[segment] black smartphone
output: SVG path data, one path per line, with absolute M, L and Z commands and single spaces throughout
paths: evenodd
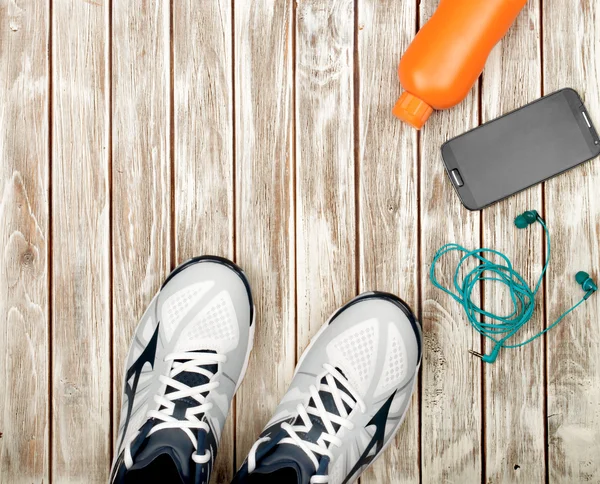
M 562 89 L 448 141 L 442 147 L 442 157 L 449 177 L 464 206 L 471 210 L 478 210 L 568 170 L 600 154 L 600 141 L 591 119 L 578 93 L 572 89 Z

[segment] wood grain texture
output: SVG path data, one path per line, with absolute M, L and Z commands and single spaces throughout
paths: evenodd
M 600 126 L 600 34 L 598 1 L 531 0 L 507 36 L 491 54 L 482 81 L 458 107 L 433 115 L 420 134 L 391 116 L 391 108 L 400 92 L 395 66 L 418 27 L 432 15 L 440 0 L 240 0 L 143 2 L 108 0 L 0 0 L 0 311 L 0 396 L 0 483 L 106 483 L 120 402 L 123 360 L 136 322 L 172 265 L 206 252 L 233 258 L 247 271 L 255 297 L 257 334 L 248 372 L 224 432 L 213 482 L 228 482 L 287 390 L 297 356 L 326 317 L 359 289 L 397 292 L 422 317 L 425 343 L 420 392 L 394 444 L 361 479 L 361 483 L 600 483 L 600 296 L 595 295 L 543 339 L 521 349 L 503 351 L 495 365 L 484 366 L 466 352 L 481 349 L 481 337 L 470 329 L 459 305 L 429 284 L 431 258 L 441 245 L 454 241 L 473 248 L 485 245 L 505 251 L 528 281 L 534 283 L 542 267 L 543 236 L 537 228 L 516 232 L 513 217 L 528 208 L 543 211 L 552 233 L 553 258 L 535 317 L 525 331 L 535 333 L 583 296 L 573 276 L 584 269 L 600 280 L 600 165 L 594 161 L 477 214 L 463 209 L 447 178 L 438 149 L 446 139 L 552 91 L 571 85 L 582 94 L 592 117 Z M 487 308 L 497 311 L 507 307 L 504 291 L 489 285 L 481 292 Z M 443 260 L 438 275 L 448 283 L 456 260 Z
M 109 329 L 110 320 L 109 237 L 109 147 L 108 4 L 104 2 L 60 2 L 53 2 L 52 33 L 52 83 L 53 87 L 52 140 L 52 239 L 53 243 L 52 258 L 53 391 L 52 478 L 55 482 L 107 482 L 110 452 L 111 391 Z
M 48 482 L 49 468 L 48 423 L 48 386 L 49 364 L 48 334 L 48 229 L 49 225 L 48 172 L 48 78 L 49 74 L 47 57 L 49 20 L 48 2 L 36 1 L 0 3 L 0 248 L 0 376 L 0 483 Z
M 173 3 L 174 99 L 174 126 L 176 257 L 178 263 L 194 256 L 208 253 L 233 258 L 233 200 L 234 196 L 233 177 L 232 64 L 232 21 L 231 2 L 224 0 L 203 3 L 200 9 L 196 1 L 187 0 Z
M 551 483 L 600 482 L 600 333 L 598 329 L 598 316 L 600 312 L 600 298 L 596 294 L 549 333 L 547 337 L 549 477 Z M 553 239 L 553 258 L 547 279 L 547 325 L 565 311 L 584 295 L 574 279 L 576 272 L 582 270 L 590 273 L 597 282 L 600 278 L 600 193 L 600 163 L 595 160 L 547 182 L 545 191 L 546 217 Z M 544 92 L 549 93 L 564 87 L 572 87 L 580 93 L 596 127 L 600 127 L 600 68 L 598 19 L 600 15 L 600 4 L 594 0 L 581 0 L 574 9 L 572 3 L 565 0 L 557 0 L 552 2 L 543 2 L 544 36 Z
M 475 86 L 464 101 L 450 110 L 434 113 L 421 132 L 420 172 L 421 222 L 421 283 L 424 354 L 421 377 L 422 392 L 421 453 L 422 483 L 471 483 L 480 481 L 482 472 L 481 447 L 482 412 L 481 403 L 481 361 L 469 355 L 468 349 L 480 350 L 480 337 L 467 323 L 462 308 L 447 295 L 433 287 L 429 279 L 429 271 L 434 254 L 444 244 L 454 242 L 473 249 L 480 246 L 480 217 L 478 212 L 470 212 L 462 206 L 448 178 L 441 158 L 440 147 L 447 140 L 474 127 L 478 121 L 478 90 Z M 447 256 L 438 266 L 438 280 L 445 285 L 450 285 L 458 257 Z M 432 14 L 439 3 L 435 0 L 422 0 L 420 10 L 422 26 Z M 474 293 L 473 297 L 476 302 L 480 295 Z
M 358 151 L 359 177 L 360 291 L 380 290 L 398 294 L 418 315 L 418 275 L 419 271 L 417 134 L 415 130 L 392 115 L 391 108 L 400 92 L 396 66 L 415 33 L 416 3 L 391 0 L 359 0 L 358 5 L 358 122 L 360 131 Z M 419 419 L 419 395 L 416 391 L 407 417 L 398 434 L 394 443 L 361 479 L 361 483 L 418 483 L 420 478 Z
M 486 483 L 543 483 L 545 479 L 545 422 L 544 343 L 543 338 L 522 348 L 502 351 L 496 364 L 484 366 L 485 376 L 485 437 Z M 541 77 L 539 1 L 530 0 L 507 35 L 493 51 L 488 60 L 482 79 L 482 122 L 489 121 L 539 98 L 541 94 Z M 507 255 L 517 270 L 533 288 L 541 273 L 545 248 L 542 228 L 537 224 L 526 230 L 519 230 L 514 225 L 514 218 L 524 211 L 534 209 L 542 213 L 542 186 L 536 186 L 483 211 L 483 246 L 496 249 Z M 484 308 L 496 314 L 508 314 L 513 306 L 506 288 L 500 284 L 488 283 L 484 289 Z M 536 301 L 536 310 L 532 319 L 511 342 L 516 343 L 527 339 L 544 328 L 543 313 L 544 299 L 542 291 Z M 487 341 L 487 351 L 491 350 L 492 344 Z
M 354 6 L 352 0 L 305 0 L 297 3 L 296 18 L 296 152 L 297 250 L 298 328 L 298 355 L 308 346 L 309 339 L 325 322 L 331 313 L 354 296 L 356 291 L 355 242 L 356 231 L 355 216 L 353 73 L 354 21 Z
M 208 254 L 234 258 L 234 204 L 232 89 L 232 12 L 230 0 L 203 2 L 200 8 L 197 1 L 173 1 L 174 107 L 174 153 L 175 247 L 177 264 L 197 255 Z M 222 435 L 212 482 L 228 482 L 233 478 L 234 446 L 234 422 L 232 405 L 231 417 L 227 421 Z
M 251 2 L 239 0 L 234 5 L 235 87 L 236 205 L 236 234 L 237 260 L 246 271 L 253 290 L 257 316 L 254 348 L 246 377 L 237 398 L 236 441 L 237 464 L 241 464 L 258 435 L 270 418 L 291 381 L 294 365 L 295 348 L 294 225 L 292 125 L 292 38 L 293 26 L 291 1 L 258 0 Z
M 117 437 L 121 405 L 124 362 L 138 321 L 168 273 L 170 265 L 170 198 L 169 115 L 170 86 L 169 81 L 169 12 L 169 4 L 165 0 L 154 5 L 128 0 L 113 3 L 112 16 L 112 67 L 111 76 L 112 98 L 112 198 L 115 202 L 112 207 L 113 295 L 113 416 L 113 441 Z

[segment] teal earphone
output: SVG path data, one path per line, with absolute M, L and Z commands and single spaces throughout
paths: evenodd
M 520 274 L 514 270 L 511 261 L 503 254 L 490 248 L 482 248 L 471 251 L 457 244 L 447 244 L 440 248 L 435 255 L 430 268 L 430 278 L 434 286 L 450 295 L 462 306 L 469 322 L 478 332 L 495 343 L 491 353 L 484 355 L 471 351 L 470 353 L 481 358 L 485 363 L 493 363 L 502 348 L 515 348 L 523 346 L 540 337 L 561 322 L 564 318 L 587 300 L 598 288 L 588 273 L 581 271 L 576 274 L 575 279 L 586 293 L 580 301 L 560 316 L 554 323 L 525 341 L 514 344 L 507 344 L 508 340 L 530 321 L 535 309 L 535 299 L 550 262 L 551 252 L 550 234 L 544 221 L 534 209 L 516 217 L 514 223 L 517 228 L 524 229 L 538 221 L 543 228 L 546 235 L 548 256 L 536 285 L 533 291 Z M 508 287 L 514 308 L 510 314 L 501 316 L 486 311 L 473 302 L 471 297 L 473 290 L 483 281 L 493 281 L 502 283 Z M 454 273 L 453 281 L 454 291 L 440 284 L 435 276 L 435 268 L 439 259 L 450 252 L 458 252 L 462 255 Z M 464 264 L 473 258 L 479 264 L 460 279 Z M 494 262 L 487 258 L 485 254 L 491 254 L 500 258 L 501 262 Z M 483 316 L 492 322 L 487 322 L 479 320 Z
M 584 272 L 585 271 L 581 271 L 576 274 L 576 280 L 582 287 L 584 291 L 588 291 L 584 297 L 584 300 L 587 300 L 592 294 L 598 290 L 597 286 L 591 278 L 588 273 Z
M 540 219 L 539 214 L 534 210 L 530 211 L 527 211 L 520 215 L 516 217 L 514 222 L 516 227 L 520 229 L 524 229 L 526 228 Z
M 516 227 L 520 229 L 526 228 L 530 225 L 538 221 L 545 227 L 545 223 L 536 210 L 527 211 L 516 217 L 514 222 Z M 588 273 L 581 271 L 576 274 L 575 278 L 578 284 L 580 284 L 582 288 L 586 293 L 583 299 L 586 300 L 599 289 Z

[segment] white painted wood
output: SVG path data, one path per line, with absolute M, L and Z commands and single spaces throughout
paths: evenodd
M 418 240 L 418 197 L 417 134 L 415 130 L 392 115 L 391 108 L 400 92 L 396 66 L 415 33 L 417 11 L 415 2 L 399 2 L 395 0 L 360 0 L 358 4 L 358 120 L 359 130 L 358 147 L 359 181 L 360 291 L 381 290 L 397 294 L 418 314 L 418 274 L 420 270 Z M 418 483 L 420 478 L 419 419 L 419 395 L 416 391 L 407 417 L 395 441 L 385 453 L 361 479 L 361 483 Z
M 236 259 L 247 273 L 253 291 L 256 308 L 256 328 L 254 349 L 246 377 L 237 398 L 236 432 L 236 464 L 241 464 L 255 440 L 270 418 L 291 381 L 294 365 L 295 342 L 294 229 L 292 124 L 292 27 L 292 1 L 240 0 L 234 4 L 234 45 L 236 180 Z
M 49 372 L 48 323 L 48 249 L 49 245 L 48 152 L 48 62 L 46 57 L 49 21 L 48 3 L 40 1 L 0 2 L 0 248 L 0 376 L 0 483 L 48 482 L 49 469 L 48 420 L 48 378 Z
M 232 11 L 230 0 L 203 2 L 201 8 L 197 1 L 173 1 L 173 42 L 174 68 L 173 72 L 174 106 L 174 196 L 175 252 L 177 265 L 194 256 L 209 254 L 234 259 L 234 204 L 232 90 Z M 233 407 L 224 429 L 213 474 L 213 482 L 230 482 L 233 476 L 234 446 Z
M 421 375 L 422 395 L 421 447 L 422 483 L 457 482 L 480 482 L 482 472 L 481 447 L 482 410 L 481 405 L 481 361 L 469 355 L 468 349 L 480 350 L 480 336 L 467 324 L 461 307 L 450 297 L 433 287 L 429 280 L 429 269 L 435 253 L 443 245 L 452 241 L 471 248 L 480 247 L 480 215 L 476 212 L 470 212 L 462 206 L 446 174 L 439 149 L 445 141 L 474 127 L 478 120 L 478 91 L 476 86 L 463 102 L 448 111 L 434 113 L 421 131 L 420 174 L 421 251 L 421 276 L 422 314 L 424 337 L 424 356 Z M 439 263 L 437 279 L 449 286 L 458 258 L 449 257 Z M 437 0 L 425 0 L 420 3 L 421 25 L 432 15 L 438 4 Z
M 600 482 L 600 335 L 598 324 L 600 309 L 600 297 L 596 293 L 580 308 L 549 333 L 547 338 L 548 408 L 548 437 L 549 479 L 551 483 Z M 582 297 L 584 293 L 573 278 L 579 270 L 588 271 L 597 282 L 600 278 L 600 193 L 600 164 L 596 159 L 546 183 L 545 196 L 547 221 L 551 231 L 553 244 L 553 258 L 547 279 L 547 324 L 551 324 L 559 315 Z M 600 4 L 594 0 L 583 0 L 575 6 L 567 0 L 557 0 L 552 2 L 543 2 L 544 36 L 544 93 L 550 93 L 563 87 L 572 87 L 580 93 L 596 127 L 600 127 L 600 55 L 600 31 L 598 27 Z
M 111 384 L 109 327 L 110 323 L 109 234 L 109 135 L 108 2 L 53 2 L 52 16 L 52 109 L 52 351 L 52 480 L 56 482 L 78 482 L 105 483 L 108 479 L 111 440 L 110 429 L 111 412 L 110 399 Z
M 165 0 L 153 5 L 130 0 L 114 2 L 112 12 L 112 70 L 111 75 L 112 97 L 112 223 L 113 279 L 112 283 L 113 303 L 113 446 L 118 434 L 121 407 L 124 364 L 134 331 L 143 313 L 168 273 L 170 264 L 170 208 L 171 192 L 169 144 L 169 102 L 170 96 L 169 73 L 170 56 L 169 5 Z
M 356 291 L 355 251 L 356 247 L 354 153 L 354 93 L 353 86 L 354 6 L 351 0 L 318 0 L 298 2 L 296 13 L 296 173 L 297 226 L 298 356 L 302 353 L 310 339 L 327 320 L 331 313 L 354 296 Z
M 485 365 L 485 437 L 486 483 L 543 483 L 545 479 L 544 407 L 545 403 L 544 364 L 544 340 L 539 340 L 522 348 L 502 351 L 496 363 L 492 365 Z M 486 65 L 482 82 L 482 121 L 486 122 L 539 98 L 541 94 L 541 74 L 539 0 L 530 0 L 507 35 L 493 51 Z M 542 271 L 544 247 L 543 231 L 537 224 L 526 230 L 519 230 L 514 225 L 514 218 L 524 211 L 535 209 L 542 214 L 542 186 L 537 186 L 497 204 L 483 211 L 483 245 L 504 252 L 513 263 L 515 268 L 533 288 Z M 484 295 L 484 308 L 496 314 L 509 314 L 512 304 L 506 288 L 499 284 L 485 284 Z M 533 318 L 514 339 L 515 343 L 523 341 L 543 329 L 543 313 L 544 299 L 542 291 L 538 298 L 536 311 Z
M 478 124 L 477 88 L 457 108 L 433 115 L 419 136 L 389 113 L 400 91 L 396 78 L 396 64 L 415 31 L 433 12 L 439 1 L 402 2 L 365 0 L 240 1 L 135 3 L 103 0 L 68 2 L 48 1 L 0 0 L 0 245 L 0 375 L 0 468 L 0 482 L 106 482 L 121 392 L 122 361 L 138 318 L 171 266 L 197 254 L 212 253 L 236 259 L 249 275 L 257 307 L 255 350 L 234 413 L 227 423 L 213 482 L 228 482 L 289 386 L 296 357 L 330 312 L 359 290 L 380 289 L 397 293 L 422 315 L 425 341 L 420 405 L 414 405 L 396 441 L 361 482 L 491 482 L 553 483 L 600 482 L 600 339 L 596 325 L 600 304 L 596 295 L 548 335 L 545 383 L 543 340 L 502 354 L 494 366 L 483 366 L 466 351 L 480 348 L 480 337 L 470 329 L 459 306 L 430 285 L 427 274 L 434 252 L 452 240 L 471 248 L 486 244 L 507 252 L 530 282 L 540 273 L 542 239 L 540 231 L 515 232 L 512 218 L 527 208 L 544 209 L 555 247 L 546 286 L 546 325 L 583 295 L 572 277 L 580 269 L 599 279 L 600 173 L 597 161 L 586 165 L 486 210 L 482 215 L 463 210 L 445 174 L 438 150 L 443 141 Z M 572 86 L 583 95 L 593 120 L 600 125 L 598 4 L 595 0 L 542 2 L 531 0 L 513 29 L 489 59 L 481 85 L 482 120 L 487 120 L 561 87 Z M 505 307 L 500 291 L 487 286 L 482 295 L 494 310 Z M 529 332 L 541 329 L 542 300 Z M 454 260 L 439 266 L 448 279 Z
M 233 200 L 234 196 L 233 181 L 232 58 L 232 14 L 230 1 L 204 2 L 201 9 L 196 2 L 189 0 L 173 3 L 174 99 L 175 214 L 177 259 L 178 263 L 203 253 L 233 257 Z

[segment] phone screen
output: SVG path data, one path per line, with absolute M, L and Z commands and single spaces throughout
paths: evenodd
M 463 202 L 469 209 L 479 209 L 558 174 L 598 155 L 600 150 L 597 134 L 578 94 L 569 88 L 548 96 L 451 140 L 443 146 L 442 153 L 450 178 Z

